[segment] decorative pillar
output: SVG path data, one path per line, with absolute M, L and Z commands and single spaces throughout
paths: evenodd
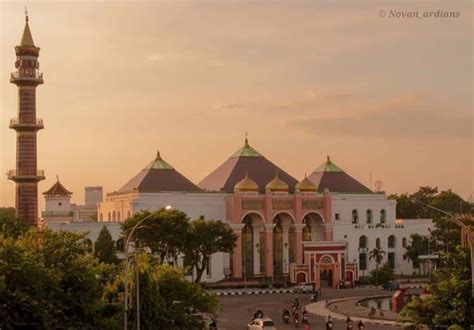
M 299 264 L 303 264 L 303 229 L 304 225 L 302 224 L 296 224 L 295 227 L 295 246 L 296 264 L 301 265 Z
M 235 278 L 242 278 L 242 231 L 233 231 L 235 232 L 233 233 L 237 235 L 237 238 L 236 245 L 233 251 L 232 258 L 232 262 L 233 270 L 232 277 Z
M 269 277 L 273 277 L 273 229 L 274 225 L 272 224 L 266 224 L 265 227 L 266 254 L 265 263 L 265 276 Z
M 260 269 L 260 250 L 261 246 L 260 239 L 260 232 L 261 228 L 256 226 L 253 229 L 253 245 L 254 243 L 253 250 L 253 259 L 254 275 L 259 275 L 261 274 Z
M 332 241 L 333 239 L 333 224 L 331 224 L 325 223 L 323 229 L 324 227 L 324 240 L 327 241 Z
M 283 273 L 288 275 L 289 271 L 289 226 L 282 226 L 282 245 L 283 251 L 282 255 L 283 263 Z

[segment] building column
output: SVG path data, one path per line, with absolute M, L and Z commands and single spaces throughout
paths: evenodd
M 269 277 L 273 277 L 273 230 L 274 224 L 266 224 L 265 227 L 265 238 L 266 243 L 265 264 L 265 276 Z
M 232 278 L 241 278 L 243 277 L 242 272 L 242 230 L 244 226 L 243 224 L 232 224 L 230 225 L 233 230 L 235 235 L 237 236 L 236 245 L 233 250 L 232 257 Z
M 328 223 L 324 224 L 324 240 L 327 241 L 332 241 L 333 239 L 333 224 L 326 224 Z
M 283 251 L 282 255 L 283 265 L 283 273 L 288 275 L 289 271 L 289 247 L 290 249 L 289 242 L 289 226 L 282 226 L 282 245 Z
M 296 264 L 301 265 L 299 264 L 303 264 L 303 246 L 302 241 L 303 243 L 303 230 L 304 224 L 296 224 L 295 227 L 295 246 Z
M 260 269 L 260 250 L 261 246 L 260 239 L 260 227 L 255 227 L 254 226 L 252 236 L 253 234 L 253 242 L 254 246 L 252 247 L 253 255 L 253 265 L 254 275 L 259 275 L 261 274 Z

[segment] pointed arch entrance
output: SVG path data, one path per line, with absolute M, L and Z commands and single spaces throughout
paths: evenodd
M 257 213 L 250 213 L 245 215 L 242 222 L 244 225 L 242 229 L 242 270 L 243 276 L 247 278 L 252 277 L 257 277 L 262 275 L 264 271 L 265 259 L 265 228 L 263 218 Z
M 295 226 L 293 217 L 289 214 L 285 212 L 280 212 L 274 216 L 273 221 L 273 271 L 274 277 L 288 276 L 289 274 L 290 265 L 295 262 Z

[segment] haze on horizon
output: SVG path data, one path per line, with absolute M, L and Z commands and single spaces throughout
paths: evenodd
M 242 145 L 246 131 L 253 147 L 298 179 L 311 172 L 330 155 L 333 161 L 351 175 L 368 186 L 370 173 L 373 181 L 382 180 L 387 193 L 413 192 L 421 185 L 437 186 L 441 189 L 451 189 L 467 199 L 474 192 L 472 74 L 472 2 L 417 1 L 412 4 L 374 1 L 350 2 L 189 2 L 34 2 L 28 3 L 31 30 L 36 45 L 41 47 L 39 62 L 46 82 L 37 88 L 37 117 L 45 119 L 45 129 L 38 133 L 38 168 L 45 170 L 47 179 L 39 184 L 40 212 L 44 206 L 43 194 L 59 176 L 62 183 L 73 192 L 73 202 L 83 203 L 83 186 L 102 185 L 105 193 L 117 190 L 154 158 L 158 148 L 165 160 L 196 183 L 223 162 Z M 9 119 L 17 116 L 17 89 L 9 81 L 9 74 L 14 71 L 14 46 L 18 44 L 24 27 L 24 2 L 0 2 L 0 108 L 0 174 L 15 167 L 15 132 L 8 128 Z M 460 11 L 460 18 L 411 19 L 380 17 L 380 10 Z M 2 175 L 0 179 L 0 206 L 14 206 L 15 184 Z

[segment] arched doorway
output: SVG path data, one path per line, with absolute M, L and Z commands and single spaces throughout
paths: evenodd
M 242 272 L 244 277 L 248 278 L 250 277 L 261 276 L 264 270 L 265 244 L 264 222 L 261 216 L 255 213 L 251 213 L 246 215 L 243 220 L 244 227 L 242 229 Z
M 303 219 L 305 226 L 303 229 L 303 241 L 321 241 L 325 240 L 324 231 L 324 221 L 322 217 L 317 213 L 312 212 L 305 215 Z
M 289 276 L 289 269 L 291 264 L 295 262 L 295 231 L 293 218 L 288 213 L 280 213 L 274 216 L 273 223 L 274 224 L 273 231 L 273 273 L 275 277 Z

